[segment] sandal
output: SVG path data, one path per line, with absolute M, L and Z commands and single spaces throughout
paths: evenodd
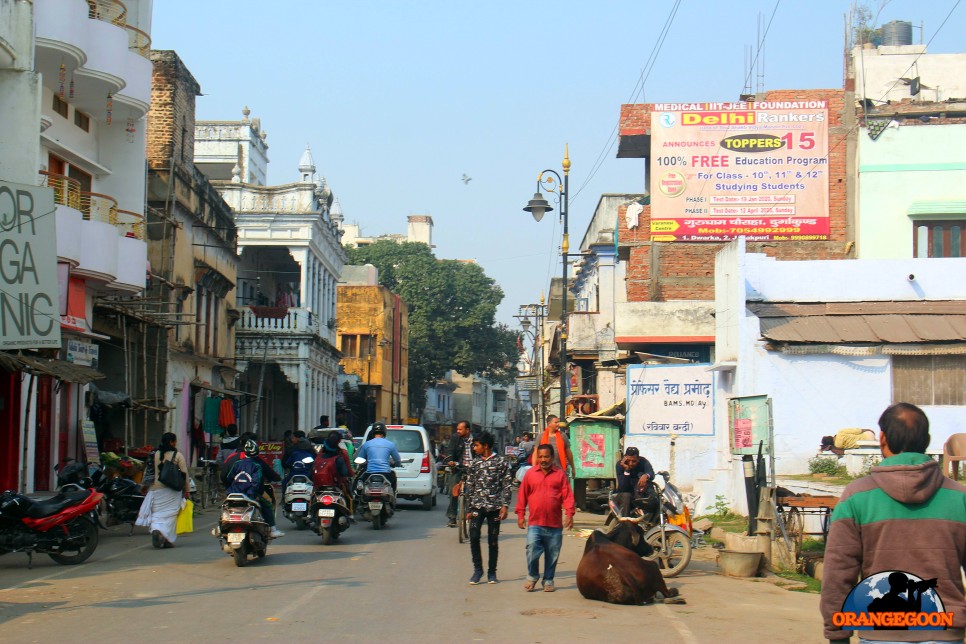
M 536 585 L 536 581 L 530 581 L 528 580 L 523 587 L 526 592 L 530 592 L 534 590 Z
M 543 592 L 554 592 L 555 590 L 554 583 L 552 582 L 548 582 L 544 584 L 543 588 Z

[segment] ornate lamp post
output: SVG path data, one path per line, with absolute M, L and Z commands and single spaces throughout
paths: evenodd
M 539 398 L 537 406 L 537 424 L 536 429 L 540 428 L 545 419 L 543 383 L 543 367 L 542 338 L 543 322 L 546 312 L 546 308 L 541 296 L 541 302 L 537 304 L 528 304 L 519 306 L 519 314 L 515 316 L 519 319 L 525 336 L 529 336 L 533 342 L 533 357 L 531 361 L 531 375 L 535 375 Z M 530 330 L 532 325 L 536 325 L 532 331 Z M 535 319 L 531 322 L 531 317 Z
M 568 147 L 565 145 L 565 154 L 562 162 L 563 178 L 555 171 L 551 169 L 544 170 L 538 175 L 536 192 L 523 210 L 529 212 L 538 223 L 546 212 L 554 210 L 541 193 L 541 187 L 548 192 L 557 193 L 556 197 L 561 207 L 561 217 L 563 225 L 563 235 L 561 247 L 562 267 L 562 301 L 560 327 L 560 407 L 559 416 L 561 420 L 566 420 L 566 390 L 565 379 L 569 380 L 566 351 L 567 341 L 568 270 L 569 237 L 568 231 L 569 170 L 571 165 Z

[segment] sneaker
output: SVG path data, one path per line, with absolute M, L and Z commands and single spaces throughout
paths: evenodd
M 488 573 L 487 577 L 488 581 L 488 584 L 495 584 L 499 583 L 497 576 L 495 572 L 491 573 Z
M 269 535 L 271 538 L 277 538 L 285 536 L 284 532 L 277 529 L 277 527 L 272 527 L 272 528 Z
M 447 523 L 447 527 L 452 528 L 458 527 L 457 526 L 457 524 L 455 520 L 451 520 Z
M 476 585 L 480 584 L 483 575 L 483 571 L 477 568 L 474 572 L 469 581 L 469 585 Z

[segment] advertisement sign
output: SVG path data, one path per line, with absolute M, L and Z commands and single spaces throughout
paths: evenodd
M 627 413 L 625 419 L 626 447 L 633 444 L 632 437 L 670 435 L 708 436 L 713 434 L 713 373 L 707 370 L 707 364 L 695 365 L 627 365 Z
M 620 436 L 619 425 L 604 421 L 593 421 L 586 418 L 581 418 L 570 422 L 571 447 L 575 458 L 576 479 L 609 479 L 614 477 Z
M 61 347 L 60 314 L 60 292 L 58 281 L 55 205 L 52 188 L 4 182 L 0 182 L 0 350 L 35 348 L 57 348 Z
M 99 346 L 92 343 L 82 341 L 74 339 L 68 339 L 66 360 L 77 365 L 88 366 L 96 369 L 98 365 L 99 351 Z
M 100 462 L 100 454 L 98 448 L 98 444 L 94 422 L 90 420 L 81 420 L 81 426 L 84 442 L 86 459 L 89 464 L 93 463 L 95 464 Z
M 731 398 L 728 402 L 729 441 L 732 455 L 752 455 L 757 453 L 760 443 L 765 453 L 769 452 L 771 443 L 771 401 L 766 395 Z
M 827 240 L 829 236 L 828 109 L 825 100 L 679 104 L 654 104 L 651 117 L 651 241 L 727 241 L 743 234 L 749 241 L 778 240 Z

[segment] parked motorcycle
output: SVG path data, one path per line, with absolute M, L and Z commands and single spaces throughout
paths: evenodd
M 312 519 L 319 535 L 323 540 L 323 545 L 331 545 L 336 538 L 349 527 L 351 514 L 346 496 L 342 490 L 336 487 L 325 486 L 316 490 L 312 507 Z
M 213 536 L 219 538 L 222 549 L 233 558 L 236 566 L 243 567 L 247 564 L 250 555 L 263 559 L 267 553 L 267 547 L 271 539 L 270 533 L 271 529 L 265 521 L 259 502 L 240 493 L 228 494 L 222 506 L 219 523 L 212 531 Z
M 657 561 L 664 577 L 674 577 L 684 570 L 690 561 L 695 536 L 689 511 L 679 490 L 669 480 L 669 472 L 661 471 L 656 474 L 664 480 L 663 487 L 655 480 L 648 483 L 649 492 L 635 499 L 631 505 L 631 513 L 645 531 L 645 539 L 654 549 L 654 554 L 645 558 Z M 607 520 L 607 524 L 615 517 L 621 517 L 620 509 L 616 501 L 616 494 L 611 492 L 608 502 L 611 514 Z
M 28 556 L 28 568 L 32 567 L 32 558 L 34 552 L 46 554 L 58 564 L 71 565 L 82 563 L 92 555 L 98 543 L 98 532 L 96 509 L 103 495 L 91 489 L 66 489 L 49 499 L 36 501 L 13 491 L 6 491 L 0 494 L 0 554 L 11 552 L 25 552 Z
M 131 528 L 129 534 L 133 534 L 134 525 L 145 497 L 141 492 L 141 485 L 130 479 L 121 477 L 108 478 L 102 468 L 94 465 L 89 466 L 73 460 L 58 471 L 57 484 L 62 492 L 66 489 L 77 491 L 86 489 L 91 487 L 104 496 L 100 509 L 107 519 L 107 526 L 125 523 L 130 524 Z
M 365 520 L 371 522 L 374 529 L 379 530 L 394 513 L 396 501 L 395 494 L 389 477 L 382 473 L 375 473 L 369 472 L 365 469 L 366 459 L 357 457 L 354 462 L 359 468 L 352 488 L 357 498 L 356 508 Z
M 314 461 L 311 457 L 306 457 L 293 465 L 292 470 L 283 494 L 283 515 L 296 526 L 297 530 L 303 530 L 315 514 L 310 514 L 309 509 L 313 499 L 313 486 L 311 478 L 312 465 Z

